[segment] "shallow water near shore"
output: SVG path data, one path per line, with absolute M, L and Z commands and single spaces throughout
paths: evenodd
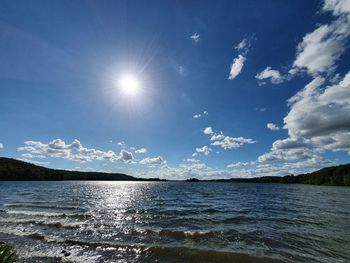
M 62 182 L 0 182 L 0 240 L 12 243 L 18 252 L 20 262 L 195 262 L 350 262 L 350 188 L 303 185 L 225 183 L 145 182 L 100 182 L 64 181 Z M 65 257 L 63 251 L 71 254 Z

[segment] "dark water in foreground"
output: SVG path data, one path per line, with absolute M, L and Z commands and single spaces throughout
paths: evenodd
M 12 242 L 18 251 L 21 262 L 192 262 L 350 262 L 350 188 L 300 185 L 208 183 L 140 182 L 0 182 L 0 240 Z M 63 258 L 62 250 L 70 251 L 71 255 Z

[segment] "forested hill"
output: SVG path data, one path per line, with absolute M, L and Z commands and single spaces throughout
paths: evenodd
M 320 170 L 311 173 L 296 175 L 290 175 L 282 177 L 276 176 L 270 176 L 250 178 L 242 178 L 222 179 L 218 179 L 213 181 L 222 182 L 236 182 L 267 183 L 278 183 L 301 184 L 328 185 L 339 186 L 350 186 L 350 164 L 345 164 L 347 165 L 342 165 L 324 168 Z M 197 181 L 193 178 L 187 181 Z
M 283 176 L 281 183 L 301 183 L 306 184 L 325 185 L 346 186 L 350 186 L 350 164 L 342 165 L 324 168 L 320 170 L 310 173 L 306 174 L 302 174 L 295 176 Z
M 22 180 L 26 181 L 35 180 L 103 180 L 130 181 L 147 180 L 133 177 L 125 174 L 117 173 L 88 172 L 84 172 L 61 170 L 51 169 L 39 166 L 29 163 L 18 160 L 8 158 L 0 157 L 0 181 L 13 181 Z
M 33 164 L 10 158 L 0 157 L 0 181 L 13 181 L 48 180 L 100 180 L 123 181 L 161 181 L 157 178 L 152 178 L 148 179 L 144 178 L 138 178 L 120 173 L 85 172 L 52 169 L 39 166 Z M 236 182 L 267 183 L 280 183 L 303 184 L 328 185 L 341 186 L 350 186 L 350 164 L 328 167 L 311 173 L 296 175 L 290 175 L 282 177 L 270 176 L 251 178 L 238 178 L 226 179 L 206 180 L 204 181 L 217 182 Z M 192 178 L 186 181 L 195 182 L 202 181 L 195 178 Z

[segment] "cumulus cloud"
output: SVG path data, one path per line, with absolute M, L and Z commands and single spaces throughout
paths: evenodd
M 143 148 L 140 148 L 136 150 L 135 149 L 135 153 L 139 153 L 140 154 L 148 152 L 147 151 L 147 149 L 142 147 Z
M 267 128 L 273 131 L 277 131 L 280 130 L 280 127 L 273 123 L 267 123 Z
M 274 70 L 270 68 L 272 67 L 268 67 L 266 68 L 255 76 L 256 79 L 261 80 L 270 79 L 271 83 L 275 84 L 279 84 L 283 82 L 284 78 L 283 77 L 278 70 Z
M 195 33 L 189 37 L 196 43 L 200 41 L 200 34 L 196 32 L 197 33 Z
M 0 144 L 0 149 L 3 149 L 4 147 L 4 146 L 1 142 Z
M 219 146 L 225 149 L 233 149 L 238 148 L 245 144 L 252 144 L 257 142 L 249 138 L 225 136 L 222 132 L 218 133 L 215 133 L 212 128 L 213 127 L 206 127 L 208 128 L 204 129 L 204 133 L 208 135 L 212 135 L 210 139 L 211 143 L 211 145 L 215 146 Z
M 261 162 L 284 162 L 289 161 L 306 160 L 312 158 L 317 158 L 320 156 L 311 149 L 306 147 L 303 148 L 299 148 L 281 149 L 271 149 L 271 151 L 264 154 L 258 157 L 258 161 Z
M 296 138 L 303 138 L 320 148 L 335 151 L 350 151 L 350 70 L 343 79 L 339 83 L 323 88 L 324 80 L 322 77 L 317 77 L 313 80 L 289 100 L 290 110 L 284 120 L 284 128 L 288 129 L 289 137 Z
M 246 57 L 240 54 L 239 53 L 238 57 L 234 58 L 232 63 L 230 67 L 230 71 L 228 79 L 231 80 L 235 79 L 240 73 L 241 72 L 243 67 L 246 60 Z
M 217 139 L 212 142 L 211 145 L 215 146 L 219 146 L 225 149 L 235 149 L 240 147 L 245 144 L 253 144 L 256 142 L 250 138 L 238 137 L 223 136 L 223 138 L 219 134 L 220 138 L 221 139 Z
M 123 162 L 127 162 L 125 163 L 131 162 L 134 158 L 131 152 L 129 152 L 125 150 L 121 150 L 118 156 L 118 160 L 122 161 Z M 113 154 L 112 151 L 111 154 Z
M 198 148 L 195 149 L 197 153 L 203 153 L 205 155 L 209 155 L 212 150 L 212 149 L 207 146 L 202 146 L 204 147 Z
M 321 150 L 310 146 L 308 141 L 302 138 L 287 138 L 282 140 L 277 140 L 273 143 L 270 151 L 258 157 L 258 162 L 282 162 L 291 161 L 304 160 L 314 158 L 318 158 Z
M 335 64 L 348 47 L 348 42 L 350 34 L 350 23 L 349 0 L 324 0 L 323 10 L 331 12 L 337 18 L 329 24 L 323 24 L 319 26 L 312 32 L 305 35 L 302 41 L 298 44 L 296 57 L 292 68 L 289 72 L 290 74 L 294 74 L 301 70 L 306 70 L 311 75 L 315 76 L 321 73 L 329 72 L 335 68 Z
M 88 162 L 96 160 L 105 160 L 113 162 L 117 161 L 128 162 L 132 161 L 133 157 L 131 153 L 122 149 L 119 154 L 117 154 L 111 150 L 107 151 L 103 151 L 91 148 L 87 148 L 82 145 L 79 140 L 74 140 L 71 144 L 67 143 L 60 139 L 56 139 L 47 143 L 43 143 L 39 141 L 26 141 L 24 146 L 18 148 L 17 151 L 26 151 L 27 153 L 32 155 L 32 158 L 39 158 L 48 157 L 68 159 L 69 160 L 83 162 Z
M 167 162 L 160 156 L 156 157 L 153 158 L 149 157 L 145 158 L 140 161 L 140 164 L 149 165 L 159 165 L 164 164 Z
M 212 129 L 212 127 L 208 127 L 203 130 L 204 134 L 205 134 L 209 135 L 214 133 Z

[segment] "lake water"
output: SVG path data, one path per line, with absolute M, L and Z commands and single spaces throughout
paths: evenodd
M 13 243 L 20 257 L 20 262 L 240 262 L 350 262 L 350 188 L 302 185 L 225 183 L 145 182 L 66 182 L 0 182 L 0 240 Z M 63 250 L 70 253 L 66 258 Z

